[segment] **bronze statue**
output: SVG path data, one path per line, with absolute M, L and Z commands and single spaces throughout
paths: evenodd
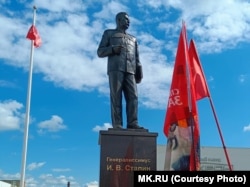
M 138 100 L 137 83 L 140 83 L 143 77 L 142 70 L 142 66 L 139 59 L 138 43 L 135 37 L 127 33 L 126 31 L 128 28 L 130 23 L 128 14 L 125 12 L 121 12 L 116 15 L 116 22 L 117 26 L 116 29 L 108 29 L 104 31 L 101 41 L 97 50 L 98 57 L 108 57 L 107 71 L 109 78 L 110 95 L 111 107 L 111 114 L 112 124 L 113 128 L 118 129 L 123 129 L 122 108 L 122 96 L 124 96 L 126 103 L 127 127 L 129 129 L 145 129 L 138 125 Z

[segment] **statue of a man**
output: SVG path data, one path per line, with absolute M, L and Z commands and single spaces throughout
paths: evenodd
M 97 53 L 99 57 L 108 57 L 107 71 L 109 79 L 111 109 L 112 127 L 118 129 L 123 129 L 122 108 L 122 96 L 124 96 L 126 103 L 127 129 L 145 129 L 138 125 L 138 100 L 137 83 L 140 83 L 143 76 L 142 73 L 142 67 L 139 59 L 138 44 L 136 38 L 125 31 L 128 29 L 130 23 L 128 14 L 125 12 L 121 12 L 116 15 L 116 23 L 117 25 L 116 29 L 108 29 L 104 31 L 103 35 L 98 48 Z

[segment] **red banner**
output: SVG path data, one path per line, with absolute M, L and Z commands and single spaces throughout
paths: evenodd
M 199 150 L 200 146 L 199 141 L 199 129 L 197 111 L 195 90 L 190 70 L 190 63 L 185 24 L 183 24 L 179 39 L 174 68 L 168 102 L 164 125 L 164 133 L 168 139 L 166 153 L 165 170 L 192 170 L 199 170 L 200 166 L 200 162 L 199 157 L 200 157 Z

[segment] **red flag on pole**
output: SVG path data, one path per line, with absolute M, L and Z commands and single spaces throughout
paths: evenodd
M 196 100 L 198 100 L 202 99 L 206 97 L 210 97 L 210 96 L 206 82 L 205 78 L 200 62 L 197 51 L 195 45 L 194 40 L 191 40 L 190 42 L 189 49 L 190 65 L 192 77 L 193 82 L 195 91 Z
M 172 82 L 169 95 L 167 110 L 164 126 L 164 132 L 167 137 L 169 134 L 169 129 L 171 125 L 179 120 L 181 120 L 185 119 L 189 117 L 188 94 L 187 85 L 187 80 L 186 61 L 188 58 L 188 49 L 186 37 L 186 29 L 184 24 L 183 26 L 180 35 L 178 45 L 173 73 L 172 78 Z
M 215 111 L 211 96 L 208 88 L 204 74 L 202 68 L 198 55 L 195 45 L 194 41 L 192 39 L 190 42 L 189 49 L 190 63 L 192 75 L 193 83 L 195 88 L 196 100 L 203 99 L 201 98 L 208 97 L 210 102 L 215 119 L 219 133 L 223 146 L 229 169 L 231 171 L 232 171 L 232 167 L 226 148 L 222 135 L 222 131 L 221 133 L 219 122 L 216 114 Z
M 196 101 L 194 93 L 194 88 L 191 80 L 188 47 L 186 33 L 186 28 L 183 22 L 182 28 L 179 39 L 174 68 L 168 102 L 164 125 L 164 133 L 168 139 L 166 152 L 165 165 L 165 170 L 195 170 L 199 169 L 199 130 L 197 112 Z
M 36 25 L 32 25 L 29 30 L 26 37 L 27 38 L 34 41 L 34 46 L 36 47 L 40 47 L 42 42 L 41 39 L 40 35 L 39 35 L 38 31 L 35 26 Z

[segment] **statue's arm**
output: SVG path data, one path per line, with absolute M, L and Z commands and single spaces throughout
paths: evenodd
M 97 50 L 97 55 L 100 57 L 106 57 L 113 54 L 112 45 L 111 46 L 109 40 L 110 36 L 108 35 L 110 35 L 108 31 L 105 31 L 102 36 L 102 37 L 101 41 Z
M 136 40 L 135 43 L 135 50 L 136 64 L 137 66 L 141 66 L 141 64 L 139 54 L 138 44 Z
M 137 84 L 141 82 L 143 78 L 143 72 L 142 65 L 140 61 L 138 46 L 138 44 L 136 40 L 135 43 L 135 50 L 136 66 L 136 71 L 135 75 L 136 81 Z

